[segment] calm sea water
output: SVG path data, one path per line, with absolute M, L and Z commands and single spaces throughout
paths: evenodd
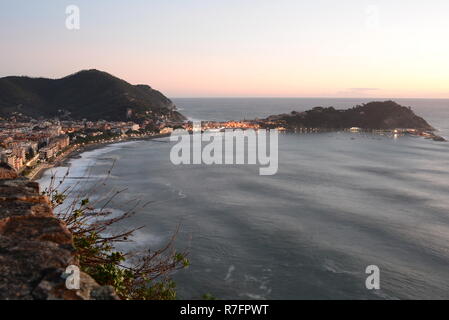
M 128 189 L 108 206 L 116 212 L 126 210 L 137 198 L 147 205 L 125 223 L 127 227 L 145 225 L 136 235 L 134 244 L 127 244 L 128 248 L 160 248 L 180 223 L 181 227 L 177 239 L 177 247 L 189 249 L 191 267 L 175 274 L 180 298 L 199 298 L 206 292 L 223 299 L 371 299 L 449 298 L 449 143 L 438 143 L 420 138 L 404 137 L 397 139 L 377 135 L 336 133 L 302 135 L 284 134 L 279 136 L 279 172 L 274 176 L 258 176 L 258 166 L 173 166 L 169 160 L 170 144 L 167 140 L 126 142 L 83 153 L 81 158 L 70 161 L 69 184 L 81 183 L 83 191 L 104 175 L 115 160 L 115 166 L 105 186 L 94 188 L 92 200 L 101 200 L 106 190 Z M 359 100 L 304 99 L 174 99 L 182 112 L 191 118 L 219 120 L 251 118 L 321 106 L 349 107 L 365 101 Z M 440 130 L 442 135 L 449 137 L 449 100 L 398 100 L 402 104 L 409 106 Z M 365 287 L 365 267 L 376 264 L 381 269 L 381 291 L 368 291 Z M 52 170 L 61 177 L 68 168 Z M 41 180 L 45 184 L 52 173 L 48 171 Z

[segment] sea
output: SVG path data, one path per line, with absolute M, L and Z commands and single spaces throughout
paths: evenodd
M 162 247 L 176 234 L 174 245 L 177 250 L 188 252 L 191 266 L 174 274 L 179 299 L 200 299 L 207 293 L 218 299 L 449 299 L 449 143 L 437 142 L 419 137 L 337 132 L 329 133 L 279 134 L 279 170 L 274 176 L 260 176 L 258 165 L 173 165 L 170 160 L 170 150 L 174 143 L 164 139 L 116 143 L 83 153 L 62 166 L 46 171 L 40 180 L 44 188 L 53 176 L 74 190 L 73 194 L 88 192 L 92 203 L 103 203 L 117 191 L 121 192 L 105 206 L 115 215 L 132 209 L 136 213 L 115 227 L 123 229 L 143 226 L 129 242 L 119 245 L 122 250 L 156 250 Z M 345 109 L 374 99 L 238 98 L 179 98 L 173 100 L 183 114 L 193 120 L 235 120 L 261 118 L 274 114 L 302 111 L 317 106 Z M 410 107 L 439 131 L 439 135 L 449 138 L 449 100 L 411 99 L 395 99 L 398 103 Z M 379 289 L 367 289 L 368 266 L 376 266 L 379 271 Z

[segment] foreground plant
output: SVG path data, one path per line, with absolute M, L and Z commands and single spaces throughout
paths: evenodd
M 112 227 L 134 214 L 134 210 L 140 205 L 137 201 L 131 210 L 115 216 L 112 212 L 105 209 L 110 202 L 125 190 L 116 191 L 108 194 L 102 204 L 89 202 L 89 194 L 100 185 L 104 185 L 109 176 L 99 181 L 92 187 L 82 192 L 75 191 L 78 184 L 63 188 L 63 183 L 69 174 L 68 170 L 65 175 L 60 181 L 56 182 L 56 175 L 51 176 L 50 184 L 43 192 L 50 200 L 56 216 L 65 222 L 73 237 L 76 257 L 78 258 L 81 270 L 93 277 L 101 285 L 112 285 L 121 299 L 146 300 L 171 300 L 176 298 L 175 282 L 169 277 L 175 271 L 188 267 L 189 263 L 186 252 L 179 252 L 175 250 L 174 243 L 178 229 L 163 248 L 154 251 L 150 250 L 129 252 L 123 252 L 115 248 L 118 243 L 129 242 L 134 233 L 143 227 L 118 232 L 114 232 Z

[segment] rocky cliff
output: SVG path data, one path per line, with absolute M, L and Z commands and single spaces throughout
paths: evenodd
M 0 169 L 0 299 L 15 299 L 40 300 L 55 299 L 78 300 L 91 300 L 118 299 L 111 287 L 98 285 L 89 275 L 80 272 L 80 290 L 68 290 L 65 284 L 64 274 L 67 267 L 71 265 L 78 265 L 74 255 L 74 248 L 71 234 L 62 222 L 55 217 L 49 205 L 48 199 L 39 192 L 39 185 L 35 182 L 24 179 L 17 178 L 14 171 L 3 165 Z

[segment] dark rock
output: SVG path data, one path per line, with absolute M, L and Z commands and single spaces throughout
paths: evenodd
M 448 141 L 444 138 L 440 136 L 434 136 L 433 139 L 434 141 L 441 142 L 446 142 Z
M 80 273 L 80 290 L 67 290 L 65 284 L 64 269 L 48 269 L 32 293 L 33 298 L 37 300 L 120 300 L 111 286 L 99 286 L 90 276 L 83 272 Z
M 101 286 L 96 288 L 91 291 L 91 297 L 96 300 L 120 300 L 112 286 Z

